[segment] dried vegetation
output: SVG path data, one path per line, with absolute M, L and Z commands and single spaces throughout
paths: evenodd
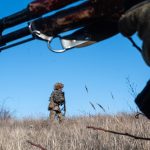
M 150 146 L 150 141 L 142 140 L 138 140 L 131 137 L 109 133 L 97 130 L 94 130 L 86 128 L 88 126 L 100 127 L 108 130 L 112 130 L 118 132 L 128 133 L 137 136 L 148 138 L 150 135 L 150 122 L 145 117 L 141 116 L 137 119 L 132 115 L 122 114 L 114 116 L 104 115 L 76 117 L 72 118 L 67 118 L 62 124 L 58 124 L 56 121 L 52 126 L 48 120 L 42 119 L 31 119 L 17 120 L 13 119 L 3 120 L 0 121 L 0 150 L 43 150 L 130 150 L 128 149 L 137 150 L 149 150 Z

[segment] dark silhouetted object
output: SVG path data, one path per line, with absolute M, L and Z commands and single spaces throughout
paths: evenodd
M 144 88 L 141 92 L 142 93 L 139 93 L 135 100 L 135 104 L 136 103 L 140 110 L 141 111 L 145 114 L 146 117 L 150 119 L 150 80 L 149 80 Z

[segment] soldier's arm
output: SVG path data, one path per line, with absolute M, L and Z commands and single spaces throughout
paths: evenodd
M 141 31 L 142 33 L 143 31 L 143 26 L 145 26 L 145 28 L 148 21 L 147 18 L 150 11 L 149 8 L 150 10 L 150 1 L 148 0 L 143 2 L 142 2 L 136 5 L 130 9 L 120 17 L 119 24 L 119 29 L 121 33 L 125 36 L 130 36 L 134 34 L 136 32 L 140 32 L 139 34 L 140 34 L 139 36 L 141 37 Z
M 54 108 L 54 101 L 53 98 L 54 100 L 53 95 L 54 95 L 53 92 L 52 92 L 49 98 L 49 101 L 48 110 L 50 110 Z
M 127 37 L 132 36 L 136 31 L 138 34 L 138 35 L 143 42 L 142 51 L 142 55 L 144 60 L 149 67 L 150 65 L 150 1 L 146 1 L 144 2 L 139 4 L 129 10 L 123 15 L 122 16 L 119 21 L 119 29 L 122 34 Z
M 139 10 L 139 8 L 131 8 L 131 9 L 127 11 L 127 12 L 122 15 L 119 21 L 119 30 L 124 36 L 128 37 L 133 35 L 137 30 L 137 24 L 138 22 L 137 17 Z
M 49 99 L 50 102 L 53 101 L 54 97 L 54 92 L 52 92 Z

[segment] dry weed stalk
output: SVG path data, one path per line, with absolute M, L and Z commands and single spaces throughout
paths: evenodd
M 106 112 L 104 108 L 103 106 L 102 108 L 102 104 L 101 106 L 98 102 L 97 105 L 105 112 Z
M 131 137 L 135 139 L 142 140 L 148 140 L 149 142 L 150 138 L 141 137 L 137 136 L 127 133 L 118 132 L 110 130 L 109 130 L 99 127 L 88 126 L 85 128 L 96 130 L 100 130 L 106 132 L 115 134 L 120 135 Z
M 86 85 L 85 86 L 86 91 L 88 94 L 88 89 Z
M 93 103 L 91 102 L 89 102 L 93 109 L 96 110 L 96 109 Z
M 134 99 L 137 95 L 136 88 L 134 83 L 131 83 L 130 79 L 131 78 L 127 77 L 126 80 L 129 87 L 129 92 Z
M 31 144 L 33 146 L 40 148 L 42 150 L 47 150 L 47 149 L 42 147 L 40 144 L 36 144 L 28 140 L 27 139 L 27 143 Z

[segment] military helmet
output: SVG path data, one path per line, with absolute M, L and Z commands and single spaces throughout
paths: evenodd
M 64 84 L 63 84 L 59 82 L 57 83 L 55 83 L 54 88 L 56 90 L 60 89 L 64 87 Z

